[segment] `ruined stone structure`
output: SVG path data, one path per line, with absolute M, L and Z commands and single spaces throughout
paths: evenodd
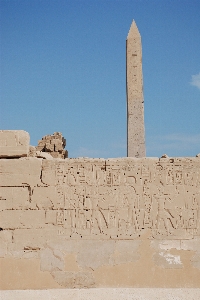
M 142 56 L 141 37 L 135 22 L 133 22 L 129 31 L 126 43 L 126 70 L 127 92 L 127 156 L 140 158 L 141 157 L 145 157 L 146 153 L 145 148 L 145 141 L 144 118 L 144 108 L 143 87 L 142 64 Z
M 64 149 L 66 145 L 66 140 L 63 138 L 61 133 L 60 132 L 56 132 L 52 135 L 47 135 L 42 138 L 43 139 L 38 141 L 38 146 L 36 147 L 36 151 L 45 152 L 49 153 L 52 157 L 57 158 L 67 158 L 68 156 L 68 151 Z
M 127 97 L 128 119 L 128 157 L 116 159 L 67 158 L 66 142 L 61 133 L 44 136 L 36 148 L 29 145 L 29 134 L 24 131 L 0 131 L 0 299 L 8 300 L 13 299 L 80 299 L 123 300 L 134 299 L 151 300 L 160 299 L 195 300 L 200 299 L 200 154 L 195 157 L 175 158 L 164 155 L 160 158 L 145 158 L 144 125 L 142 82 L 141 47 L 140 35 L 134 21 L 127 38 Z
M 200 284 L 200 157 L 188 158 L 146 158 L 92 159 L 86 158 L 68 159 L 28 157 L 27 151 L 29 138 L 25 139 L 16 145 L 11 154 L 4 158 L 6 132 L 4 132 L 0 150 L 0 257 L 1 269 L 0 288 L 7 290 L 28 289 L 77 288 L 106 288 L 110 287 L 133 288 L 198 288 Z M 17 152 L 18 147 L 22 148 L 21 157 L 16 158 L 13 154 Z M 22 131 L 18 134 L 13 131 L 13 136 L 29 136 Z M 8 141 L 12 132 L 8 131 Z

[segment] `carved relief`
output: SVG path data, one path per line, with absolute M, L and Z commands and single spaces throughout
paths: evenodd
M 80 271 L 80 254 L 86 259 L 88 267 L 95 265 L 106 263 L 111 266 L 127 260 L 133 262 L 135 255 L 139 260 L 140 250 L 136 255 L 134 251 L 127 257 L 127 251 L 122 248 L 118 253 L 117 246 L 126 243 L 129 251 L 134 243 L 148 248 L 149 239 L 163 247 L 171 243 L 179 246 L 183 243 L 199 240 L 200 230 L 200 162 L 198 158 L 185 159 L 171 158 L 152 158 L 138 159 L 134 158 L 110 159 L 53 159 L 49 160 L 45 159 L 28 158 L 21 160 L 1 160 L 2 180 L 0 190 L 0 241 L 1 247 L 0 256 L 6 257 L 40 258 L 42 271 L 46 268 L 57 282 L 62 278 L 68 287 L 67 275 L 74 280 L 77 274 L 88 271 L 87 267 Z M 185 267 L 185 260 L 163 248 L 159 246 L 151 259 L 164 268 L 170 268 Z M 72 256 L 72 252 L 78 262 L 79 267 L 72 272 L 64 269 L 65 263 L 65 254 Z M 109 254 L 106 258 L 105 251 L 99 254 L 99 242 L 103 244 L 105 249 L 109 248 Z M 96 252 L 103 257 L 102 263 L 96 258 Z M 94 257 L 93 248 L 87 245 L 98 245 Z M 199 267 L 199 261 L 194 261 L 195 268 Z M 198 260 L 199 255 L 196 250 L 194 259 Z M 177 265 L 178 257 L 181 263 Z M 88 259 L 85 254 L 89 253 Z M 15 170 L 20 166 L 19 171 Z
M 55 174 L 56 200 L 57 202 L 54 208 L 57 209 L 57 225 L 59 228 L 59 234 L 65 235 L 70 238 L 87 237 L 116 238 L 121 238 L 132 239 L 140 235 L 144 229 L 151 229 L 153 238 L 177 239 L 186 238 L 192 238 L 197 231 L 198 221 L 199 202 L 195 187 L 191 187 L 190 177 L 194 185 L 195 172 L 186 173 L 181 164 L 172 160 L 159 162 L 155 160 L 149 161 L 132 161 L 128 160 L 121 161 L 117 164 L 111 160 L 106 161 L 102 160 L 92 164 L 90 160 L 85 162 L 64 161 L 48 162 L 44 161 L 44 183 L 47 176 L 48 169 Z
M 26 214 L 26 209 L 37 211 L 44 211 L 45 221 L 43 225 L 39 224 L 40 228 L 51 225 L 55 226 L 59 235 L 63 235 L 67 238 L 84 238 L 119 239 L 133 239 L 141 235 L 145 229 L 150 229 L 152 233 L 152 238 L 161 239 L 190 239 L 199 233 L 200 198 L 199 169 L 199 162 L 191 159 L 163 159 L 142 159 L 98 160 L 88 159 L 42 160 L 42 170 L 41 183 L 31 187 L 24 183 L 19 187 L 13 188 L 1 187 L 2 196 L 0 201 L 3 212 L 12 208 L 20 210 L 20 219 Z M 23 194 L 24 200 L 17 205 L 18 197 L 15 197 L 15 191 Z M 6 221 L 6 225 L 9 229 L 9 221 Z M 26 227 L 25 222 L 23 217 L 23 227 Z

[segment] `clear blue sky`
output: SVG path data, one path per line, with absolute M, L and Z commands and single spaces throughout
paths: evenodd
M 70 157 L 86 156 L 91 157 L 126 157 L 126 117 L 125 44 L 127 35 L 133 19 L 135 20 L 142 37 L 146 144 L 147 156 L 160 156 L 165 153 L 171 156 L 194 156 L 200 152 L 200 0 L 192 0 L 72 0 L 0 0 L 1 24 L 1 88 L 0 129 L 23 129 L 30 133 L 32 145 L 37 145 L 37 141 L 43 136 L 57 131 L 62 132 L 67 141 L 67 147 Z

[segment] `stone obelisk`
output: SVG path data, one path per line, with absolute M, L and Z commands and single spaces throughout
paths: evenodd
M 143 87 L 142 64 L 142 54 L 141 37 L 136 24 L 135 21 L 133 21 L 128 34 L 126 42 L 126 75 L 127 107 L 127 157 L 145 157 L 146 153 L 145 148 L 145 139 L 144 116 L 144 108 Z

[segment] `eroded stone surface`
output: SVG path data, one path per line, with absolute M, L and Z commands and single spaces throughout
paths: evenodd
M 41 181 L 41 173 L 42 159 L 34 158 L 22 158 L 18 159 L 0 159 L 0 186 L 3 187 L 20 187 L 25 188 L 29 190 L 31 197 L 31 187 L 35 186 L 39 186 L 42 184 Z M 30 200 L 30 204 L 31 206 L 31 202 Z
M 16 159 L 1 159 L 0 188 L 0 253 L 3 271 L 5 276 L 11 276 L 14 288 L 21 287 L 16 276 L 20 276 L 27 284 L 24 266 L 30 264 L 31 269 L 35 260 L 39 262 L 39 269 L 33 271 L 45 282 L 37 283 L 39 287 L 52 287 L 75 288 L 119 286 L 132 287 L 136 286 L 169 287 L 198 287 L 200 280 L 200 164 L 199 158 L 170 158 L 166 156 L 161 158 L 152 158 L 90 159 L 86 158 L 72 159 L 45 159 L 33 157 Z M 11 283 L 1 278 L 1 288 L 8 289 Z M 13 269 L 18 268 L 15 277 L 7 274 L 10 269 L 10 263 Z M 29 288 L 32 284 L 24 286 Z M 72 258 L 74 263 L 69 263 Z
M 68 156 L 68 151 L 64 149 L 66 145 L 66 141 L 60 132 L 56 132 L 52 135 L 47 135 L 42 138 L 43 139 L 38 141 L 38 145 L 36 148 L 36 156 L 39 157 L 48 158 L 48 154 L 55 158 L 67 158 Z M 46 152 L 47 154 L 47 156 L 42 156 L 42 153 L 40 152 Z
M 64 287 L 71 288 L 90 288 L 94 286 L 95 282 L 93 276 L 91 272 L 83 272 L 81 271 L 79 272 L 55 271 L 51 274 L 53 274 L 53 277 L 57 283 Z

